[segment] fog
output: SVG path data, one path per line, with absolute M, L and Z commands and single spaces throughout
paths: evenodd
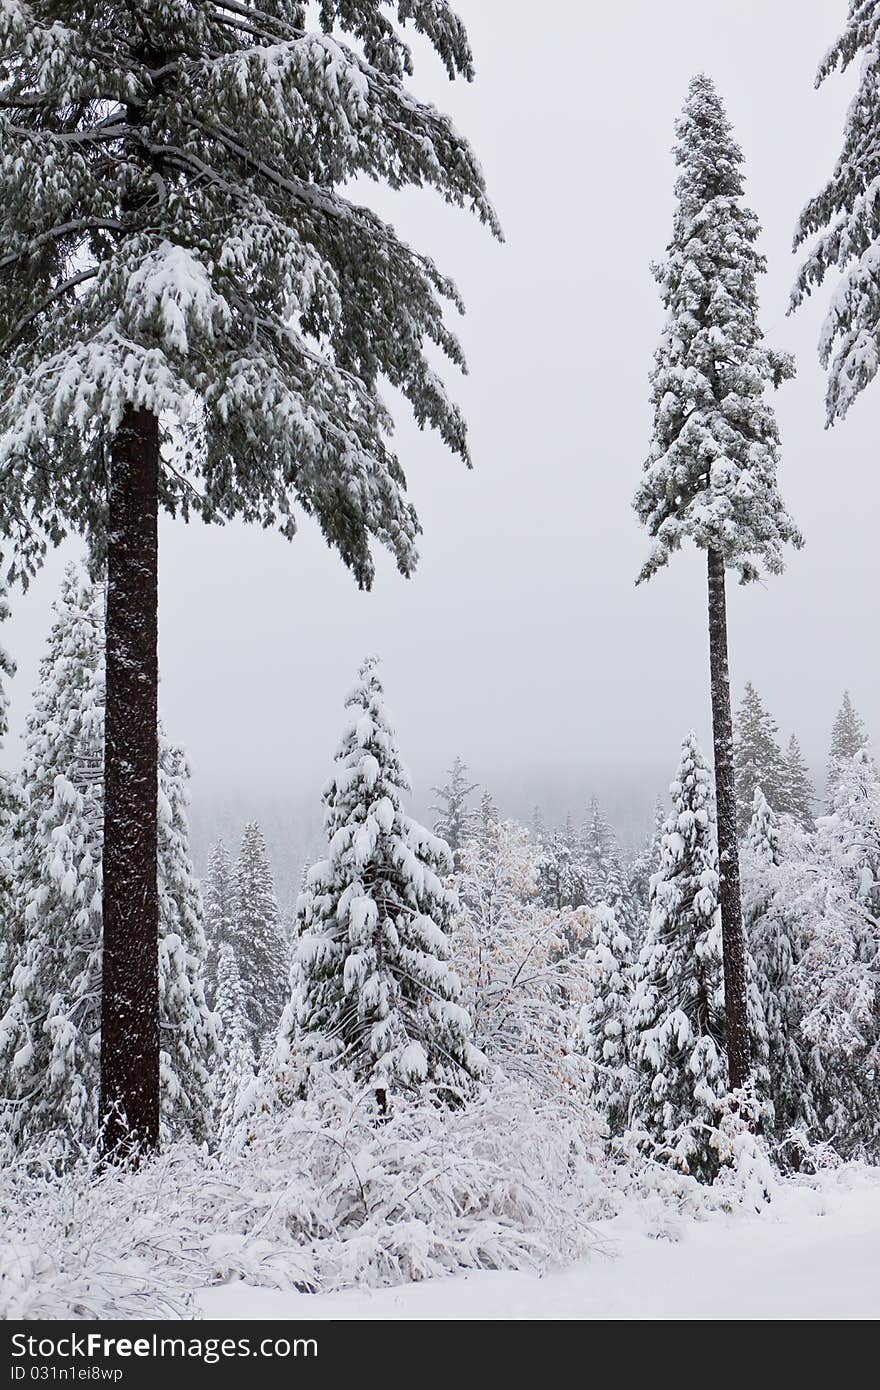
M 538 801 L 551 818 L 580 813 L 595 792 L 625 839 L 636 833 L 674 770 L 681 736 L 691 727 L 710 740 L 703 555 L 684 553 L 647 587 L 633 584 L 648 545 L 630 508 L 649 437 L 648 374 L 663 315 L 648 264 L 661 255 L 672 226 L 673 122 L 696 70 L 714 76 L 746 155 L 748 199 L 762 221 L 770 272 L 762 284 L 762 322 L 773 345 L 796 353 L 799 373 L 776 397 L 784 448 L 780 485 L 808 543 L 781 578 L 730 595 L 730 641 L 735 698 L 752 679 L 787 735 L 796 731 L 816 772 L 824 766 L 830 725 L 845 685 L 875 733 L 880 727 L 877 639 L 880 383 L 868 391 L 843 424 L 825 432 L 822 376 L 814 350 L 829 289 L 791 320 L 785 312 L 795 268 L 790 239 L 799 208 L 824 182 L 836 156 L 853 74 L 812 90 L 816 66 L 845 20 L 844 0 L 677 0 L 536 6 L 523 0 L 458 0 L 476 51 L 477 81 L 449 84 L 436 58 L 419 46 L 414 90 L 451 112 L 481 158 L 507 237 L 505 245 L 429 193 L 365 192 L 374 206 L 456 278 L 469 309 L 460 326 L 471 374 L 446 376 L 469 421 L 475 468 L 470 473 L 414 425 L 399 400 L 397 443 L 424 529 L 418 573 L 408 582 L 381 556 L 374 591 L 361 594 L 307 517 L 294 544 L 255 529 L 165 523 L 161 535 L 161 704 L 168 733 L 187 746 L 194 768 L 193 818 L 199 855 L 208 836 L 250 814 L 265 818 L 274 850 L 293 866 L 311 851 L 319 822 L 319 795 L 341 727 L 343 697 L 364 654 L 379 652 L 420 812 L 453 755 L 460 754 L 506 812 L 526 817 Z M 14 761 L 66 548 L 14 604 L 2 639 L 17 661 L 6 761 Z

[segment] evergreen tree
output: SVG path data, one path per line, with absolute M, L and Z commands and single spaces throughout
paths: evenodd
M 739 833 L 745 836 L 751 820 L 756 786 L 760 785 L 771 806 L 781 811 L 786 797 L 788 776 L 786 761 L 778 742 L 778 725 L 765 708 L 759 694 L 751 682 L 747 682 L 743 699 L 737 718 L 734 748 L 738 826 Z
M 350 713 L 324 797 L 328 858 L 310 869 L 307 889 L 297 905 L 300 932 L 293 974 L 293 994 L 281 1024 L 281 1062 L 292 1053 L 298 1029 L 302 1054 L 339 1060 L 375 1087 L 381 1109 L 388 1105 L 388 1091 L 430 1080 L 455 1095 L 482 1068 L 483 1058 L 469 1043 L 470 1018 L 459 1002 L 460 982 L 450 966 L 449 933 L 456 909 L 455 896 L 442 880 L 452 867 L 447 846 L 404 812 L 403 797 L 410 789 L 374 657 L 364 663 L 346 705 Z
M 238 1108 L 256 1077 L 256 1058 L 253 1043 L 253 1032 L 247 1008 L 247 997 L 239 972 L 234 950 L 230 942 L 225 939 L 220 945 L 218 953 L 216 1009 L 222 1024 L 223 1054 L 218 1070 L 217 1103 L 217 1122 L 221 1138 L 233 1131 L 238 1117 Z
M 360 175 L 398 187 L 432 185 L 449 204 L 468 208 L 498 233 L 477 160 L 451 122 L 404 87 L 413 62 L 403 30 L 410 23 L 438 52 L 450 78 L 472 76 L 472 57 L 462 23 L 444 0 L 405 0 L 391 19 L 382 0 L 332 0 L 265 7 L 145 0 L 134 9 L 120 0 L 15 0 L 0 11 L 0 198 L 4 211 L 0 240 L 0 529 L 16 546 L 15 565 L 27 573 L 69 531 L 86 532 L 107 561 L 104 1049 L 103 1102 L 109 1116 L 121 1102 L 146 1149 L 156 1145 L 159 1121 L 156 986 L 157 624 L 158 510 L 215 521 L 237 516 L 295 534 L 297 508 L 313 516 L 361 586 L 373 582 L 372 540 L 388 546 L 404 575 L 415 566 L 418 524 L 399 461 L 388 446 L 392 418 L 378 391 L 382 378 L 404 393 L 420 425 L 434 427 L 450 449 L 467 459 L 466 427 L 429 358 L 433 348 L 463 366 L 461 347 L 444 319 L 445 304 L 461 305 L 454 285 L 373 213 L 341 193 Z M 163 451 L 159 419 L 173 426 Z M 110 1130 L 109 1150 L 127 1137 Z
M 783 1139 L 792 1128 L 815 1130 L 817 1118 L 813 1102 L 812 1084 L 801 1038 L 801 1008 L 793 977 L 801 953 L 792 915 L 783 909 L 784 894 L 780 894 L 782 854 L 776 818 L 759 785 L 754 791 L 753 808 L 743 859 L 744 913 L 748 944 L 754 963 L 767 1032 L 770 1093 L 773 1102 L 777 1135 Z
M 577 890 L 578 878 L 573 860 L 572 847 L 565 834 L 556 831 L 546 833 L 540 846 L 537 862 L 538 872 L 538 889 L 540 900 L 544 906 L 558 911 L 571 905 Z
M 204 927 L 208 950 L 205 972 L 205 991 L 207 1000 L 212 1007 L 216 1007 L 220 952 L 224 944 L 232 944 L 235 936 L 236 906 L 235 872 L 232 860 L 224 843 L 220 841 L 211 847 L 208 858 L 207 875 L 204 894 Z
M 589 1063 L 588 1084 L 592 1103 L 607 1121 L 611 1135 L 621 1134 L 626 1127 L 634 1084 L 634 1076 L 630 1065 L 628 1028 L 631 1011 L 634 964 L 631 937 L 618 924 L 612 909 L 602 906 L 591 908 L 586 939 L 585 968 L 590 988 L 590 998 L 581 1008 L 578 1032 L 579 1045 Z
M 14 781 L 0 769 L 0 1011 L 4 1010 L 8 999 L 9 977 L 11 972 L 14 947 L 18 934 L 14 913 L 12 891 L 12 869 L 9 857 L 9 835 L 14 806 Z M 0 645 L 0 749 L 2 749 L 8 730 L 8 697 L 3 677 L 11 678 L 15 672 L 15 664 L 4 648 Z M 5 592 L 0 585 L 0 624 L 9 617 L 10 610 Z
M 475 831 L 478 837 L 484 836 L 491 831 L 491 827 L 499 823 L 501 819 L 499 810 L 491 793 L 488 789 L 484 789 L 481 796 L 480 806 L 477 815 Z
M 101 1026 L 104 719 L 103 641 L 104 591 L 70 566 L 66 572 L 27 727 L 18 809 L 12 829 L 15 909 L 21 928 L 9 996 L 0 1025 L 0 1064 L 9 1079 L 4 1119 L 12 1136 L 20 1141 L 55 1133 L 63 1153 L 94 1139 L 97 1127 Z M 164 1137 L 185 1132 L 204 1139 L 210 1102 L 208 1071 L 217 1042 L 202 988 L 205 945 L 200 923 L 200 897 L 188 853 L 186 815 L 188 770 L 182 753 L 161 738 L 157 820 L 159 831 L 157 894 L 161 912 L 156 964 L 159 996 L 161 1129 Z
M 629 898 L 637 925 L 637 938 L 643 937 L 650 913 L 650 879 L 659 867 L 660 849 L 666 816 L 662 801 L 659 796 L 655 802 L 653 826 L 641 849 L 632 862 L 627 877 Z
M 652 445 L 635 499 L 636 511 L 656 543 L 639 579 L 649 579 L 687 539 L 707 552 L 711 680 L 728 1050 L 732 1090 L 747 1081 L 749 1064 L 746 957 L 741 915 L 727 640 L 725 571 L 737 570 L 743 583 L 757 579 L 762 564 L 772 573 L 782 572 L 784 543 L 803 543 L 777 492 L 779 433 L 765 390 L 794 375 L 793 360 L 766 347 L 758 323 L 757 278 L 766 265 L 756 246 L 760 230 L 756 216 L 743 205 L 742 156 L 713 83 L 703 75 L 692 80 L 684 112 L 677 124 L 676 162 L 679 168 L 673 235 L 665 260 L 655 270 L 668 316 L 651 377 L 654 423 Z
M 244 828 L 239 858 L 235 870 L 235 921 L 232 941 L 239 973 L 245 992 L 255 1054 L 259 1055 L 264 1045 L 273 1039 L 289 994 L 290 952 L 283 930 L 266 844 L 259 826 L 251 821 Z
M 103 607 L 102 593 L 69 565 L 65 573 L 26 728 L 24 759 L 20 776 L 21 804 L 12 829 L 12 860 L 16 917 L 21 925 L 4 1017 L 0 1021 L 0 1068 L 6 1079 L 4 1121 L 13 1138 L 22 1140 L 57 1130 L 65 1146 L 95 1134 L 100 1030 L 103 722 L 103 686 L 100 660 Z
M 185 1132 L 200 1141 L 209 1137 L 212 1102 L 210 1068 L 218 1049 L 215 1019 L 208 1009 L 204 988 L 207 947 L 202 924 L 203 905 L 189 850 L 188 817 L 190 770 L 184 750 L 169 743 L 159 725 L 158 875 L 159 941 L 160 1132 L 163 1142 Z
M 435 787 L 431 789 L 440 801 L 440 805 L 432 807 L 438 818 L 434 825 L 434 833 L 446 842 L 455 862 L 460 849 L 478 827 L 478 813 L 468 805 L 469 798 L 479 785 L 475 783 L 469 783 L 467 766 L 460 757 L 456 756 L 448 773 L 448 782 L 441 788 Z
M 615 835 L 605 819 L 597 800 L 593 798 L 582 838 L 582 852 L 584 887 L 583 902 L 592 907 L 604 904 L 610 907 L 615 914 L 617 922 L 632 938 L 635 933 L 635 919 L 629 898 L 627 881 Z
M 779 812 L 790 815 L 804 830 L 810 830 L 813 824 L 816 799 L 815 790 L 797 738 L 793 734 L 789 740 L 785 755 L 785 775 L 784 792 L 779 805 Z
M 670 786 L 672 809 L 662 839 L 659 871 L 652 879 L 650 923 L 639 957 L 630 1023 L 633 1063 L 639 1074 L 632 1109 L 633 1126 L 645 1130 L 659 1155 L 703 1177 L 712 1177 L 718 1161 L 710 1140 L 728 1084 L 728 1075 L 717 847 L 711 776 L 694 734 L 684 740 L 677 779 Z M 765 1080 L 766 1034 L 760 1000 L 748 957 L 746 975 L 749 1043 L 759 1082 Z
M 868 736 L 862 719 L 853 706 L 849 691 L 845 691 L 841 706 L 835 718 L 832 730 L 828 770 L 828 784 L 830 804 L 833 808 L 837 788 L 842 776 L 851 769 L 853 758 L 868 745 Z
M 831 426 L 844 417 L 857 396 L 876 376 L 880 359 L 880 299 L 876 269 L 880 240 L 874 192 L 877 174 L 877 136 L 880 125 L 880 80 L 876 60 L 880 29 L 880 11 L 866 0 L 850 0 L 848 18 L 843 34 L 825 55 L 818 70 L 817 87 L 836 70 L 844 71 L 857 62 L 860 83 L 846 114 L 842 148 L 828 183 L 803 209 L 795 229 L 795 248 L 816 238 L 800 269 L 792 294 L 791 311 L 803 303 L 825 280 L 826 275 L 841 273 L 819 339 L 819 357 L 827 371 L 826 420 Z

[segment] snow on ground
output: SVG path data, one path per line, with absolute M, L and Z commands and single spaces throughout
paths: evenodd
M 817 1178 L 818 1188 L 789 1182 L 761 1214 L 712 1215 L 703 1220 L 674 1220 L 665 1239 L 647 1234 L 644 1218 L 629 1216 L 595 1224 L 597 1250 L 586 1262 L 541 1277 L 523 1273 L 479 1273 L 377 1290 L 353 1290 L 313 1296 L 234 1283 L 204 1290 L 198 1298 L 206 1318 L 360 1320 L 433 1319 L 463 1320 L 682 1319 L 693 1320 L 876 1319 L 880 1314 L 880 1170 L 853 1165 Z

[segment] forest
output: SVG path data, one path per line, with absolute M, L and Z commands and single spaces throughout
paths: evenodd
M 466 26 L 445 0 L 146 0 L 136 9 L 115 0 L 0 0 L 0 622 L 7 621 L 56 551 L 67 557 L 17 748 L 7 718 L 16 651 L 0 654 L 0 946 L 0 1313 L 6 1320 L 268 1317 L 294 1305 L 437 1281 L 439 1316 L 456 1317 L 440 1280 L 569 1272 L 570 1317 L 601 1316 L 604 1241 L 647 1283 L 617 1317 L 644 1317 L 664 1280 L 644 1251 L 708 1223 L 720 1262 L 729 1228 L 759 1253 L 780 1221 L 799 1233 L 828 1205 L 848 1262 L 861 1228 L 880 1234 L 880 774 L 870 728 L 844 668 L 821 774 L 754 684 L 731 682 L 742 631 L 728 588 L 784 584 L 788 559 L 808 544 L 781 493 L 783 440 L 776 409 L 797 366 L 762 320 L 763 227 L 746 194 L 747 162 L 718 84 L 702 71 L 692 76 L 673 124 L 672 225 L 651 269 L 662 320 L 655 352 L 640 365 L 652 419 L 643 458 L 632 460 L 630 513 L 644 534 L 639 590 L 698 551 L 709 741 L 683 719 L 678 742 L 655 749 L 668 781 L 640 844 L 623 843 L 597 795 L 516 816 L 439 730 L 448 769 L 419 817 L 391 681 L 365 617 L 348 689 L 330 690 L 317 660 L 301 674 L 339 714 L 320 802 L 321 840 L 288 904 L 257 815 L 195 863 L 189 752 L 159 709 L 160 527 L 262 526 L 296 545 L 313 527 L 369 600 L 386 552 L 402 585 L 416 573 L 423 526 L 393 434 L 398 403 L 466 467 L 472 463 L 467 424 L 441 373 L 466 363 L 449 315 L 465 306 L 454 281 L 371 207 L 369 186 L 430 191 L 501 243 L 505 236 L 476 153 L 451 119 L 414 93 L 416 61 L 432 50 L 450 80 L 476 77 Z M 826 426 L 840 432 L 880 367 L 880 5 L 853 0 L 817 77 L 857 76 L 835 165 L 798 217 L 789 314 L 820 297 Z M 478 1284 L 485 1316 L 515 1317 L 525 1284 Z M 859 1317 L 860 1307 L 826 1303 L 818 1255 L 810 1295 L 791 1315 Z M 437 661 L 454 661 L 454 641 L 437 639 Z

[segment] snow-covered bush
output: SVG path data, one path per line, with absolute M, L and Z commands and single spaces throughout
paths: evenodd
M 251 1284 L 311 1290 L 390 1285 L 473 1269 L 541 1269 L 580 1258 L 591 1246 L 590 1215 L 608 1213 L 594 1136 L 585 1113 L 575 1100 L 538 1101 L 516 1082 L 485 1089 L 467 1105 L 451 1111 L 431 1096 L 394 1095 L 387 1119 L 377 1124 L 373 1093 L 342 1069 L 315 1068 L 308 1100 L 285 1103 L 255 1115 L 246 1148 L 220 1156 L 180 1143 L 137 1171 L 99 1171 L 88 1156 L 61 1180 L 32 1157 L 8 1163 L 0 1174 L 0 1196 L 5 1254 L 0 1270 L 0 1316 L 11 1318 L 137 1318 L 191 1316 L 191 1292 L 212 1283 L 245 1278 Z
M 588 999 L 588 972 L 581 956 L 591 917 L 587 909 L 545 907 L 541 900 L 542 850 L 516 822 L 489 821 L 480 837 L 470 839 L 461 847 L 455 885 L 459 907 L 451 942 L 455 968 L 463 983 L 463 1001 L 473 1021 L 474 1039 L 491 1064 L 534 1087 L 544 1097 L 569 1086 L 582 1087 L 584 1078 L 583 1060 L 574 1044 L 580 1006 Z

